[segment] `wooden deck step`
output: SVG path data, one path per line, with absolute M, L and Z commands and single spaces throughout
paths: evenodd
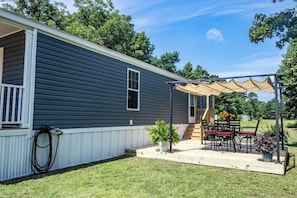
M 189 139 L 196 140 L 201 140 L 200 133 L 201 135 L 201 125 L 199 124 L 189 124 L 185 132 L 184 131 L 183 139 L 185 140 Z

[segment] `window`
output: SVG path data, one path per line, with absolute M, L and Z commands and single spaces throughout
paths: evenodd
M 139 111 L 139 99 L 140 79 L 140 75 L 139 71 L 133 70 L 128 68 L 127 73 L 127 108 L 128 110 L 132 110 Z

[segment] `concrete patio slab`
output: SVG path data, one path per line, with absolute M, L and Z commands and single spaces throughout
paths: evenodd
M 252 171 L 267 173 L 285 175 L 286 163 L 287 149 L 281 151 L 280 159 L 282 163 L 277 163 L 276 155 L 273 156 L 273 162 L 263 162 L 261 154 L 254 152 L 250 153 L 246 153 L 243 147 L 240 152 L 216 150 L 211 150 L 210 147 L 203 145 L 197 140 L 184 140 L 173 146 L 172 153 L 168 152 L 163 153 L 156 151 L 156 147 L 151 146 L 143 148 L 136 148 L 126 149 L 126 154 L 129 155 L 146 158 L 153 158 L 186 163 L 210 166 L 229 168 Z

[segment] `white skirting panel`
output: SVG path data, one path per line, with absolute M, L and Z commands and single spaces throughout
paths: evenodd
M 28 136 L 28 131 L 22 131 L 17 133 L 13 133 L 13 135 L 2 135 L 0 130 L 0 181 L 8 179 L 22 176 L 27 175 L 31 173 L 30 165 L 31 147 L 31 140 Z
M 59 141 L 56 158 L 51 170 L 64 168 L 77 165 L 88 163 L 120 156 L 125 154 L 125 149 L 127 148 L 140 147 L 152 144 L 147 131 L 146 131 L 144 126 L 130 126 L 128 127 L 117 127 L 93 128 L 61 129 L 65 133 L 59 137 Z M 3 136 L 0 135 L 0 180 L 4 180 L 31 174 L 31 157 L 32 139 L 28 137 L 28 133 L 24 133 L 23 135 Z M 37 149 L 37 157 L 38 161 L 41 165 L 45 164 L 48 157 L 48 149 Z M 47 145 L 48 141 L 47 136 L 43 135 L 38 138 L 38 143 L 41 147 Z M 181 138 L 187 126 L 187 125 L 178 125 L 180 136 Z M 57 139 L 57 135 L 53 135 L 53 153 L 55 153 Z

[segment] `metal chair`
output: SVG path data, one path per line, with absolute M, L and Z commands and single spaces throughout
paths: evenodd
M 234 152 L 236 152 L 236 149 L 234 137 L 234 132 L 232 131 L 217 131 L 216 133 L 216 137 L 220 142 L 221 147 L 222 151 L 227 150 L 227 152 L 229 147 L 229 143 L 230 141 L 233 145 Z
M 238 134 L 240 137 L 240 149 L 241 147 L 241 142 L 244 137 L 246 140 L 246 151 L 248 154 L 248 150 L 252 151 L 252 138 L 255 137 L 259 126 L 260 120 L 258 120 L 256 126 L 254 127 L 243 127 L 241 128 L 242 130 L 238 132 Z M 254 129 L 251 131 L 247 131 L 244 129 Z
M 209 126 L 208 122 L 206 120 L 202 120 L 202 126 L 204 130 L 204 134 L 205 136 L 204 141 L 205 139 L 205 147 L 206 145 L 206 140 L 210 140 L 211 144 L 211 148 L 215 148 L 216 134 L 216 132 L 215 127 L 211 126 Z

